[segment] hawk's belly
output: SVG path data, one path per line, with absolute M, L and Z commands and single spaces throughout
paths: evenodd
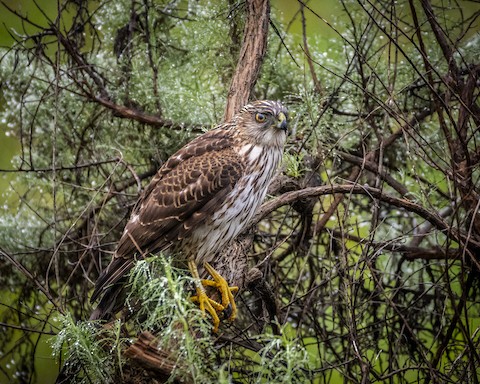
M 249 184 L 240 191 L 233 190 L 227 197 L 220 210 L 219 210 L 201 226 L 193 231 L 191 237 L 185 241 L 191 244 L 183 244 L 193 252 L 187 252 L 195 257 L 196 263 L 200 265 L 206 262 L 210 262 L 218 252 L 230 243 L 249 223 L 266 194 L 266 188 L 254 190 Z
M 204 224 L 193 230 L 191 236 L 182 242 L 181 247 L 185 254 L 195 258 L 197 265 L 201 265 L 205 262 L 211 262 L 217 253 L 225 247 L 248 226 L 256 211 L 263 201 L 277 165 L 280 158 L 275 158 L 270 160 L 277 164 L 268 164 L 272 172 L 252 172 L 239 180 L 235 187 L 227 196 L 225 200 L 219 208 Z

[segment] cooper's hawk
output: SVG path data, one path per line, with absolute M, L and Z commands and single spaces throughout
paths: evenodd
M 136 259 L 148 254 L 171 249 L 174 255 L 185 261 L 197 283 L 195 300 L 199 303 L 201 309 L 210 312 L 216 330 L 220 321 L 217 312 L 229 307 L 232 311 L 230 318 L 235 318 L 236 309 L 232 293 L 233 289 L 226 282 L 208 263 L 214 260 L 219 252 L 244 229 L 265 197 L 268 186 L 282 157 L 283 148 L 287 137 L 287 110 L 280 102 L 268 101 L 254 101 L 244 107 L 232 120 L 196 138 L 173 155 L 160 169 L 143 193 L 137 204 L 118 244 L 111 262 L 98 278 L 91 300 L 102 299 L 90 318 L 95 319 L 106 318 L 118 311 L 124 304 L 116 302 L 125 275 L 132 267 Z M 207 297 L 202 283 L 218 287 L 222 297 L 222 303 L 217 303 Z M 215 282 L 200 280 L 198 268 L 207 270 Z

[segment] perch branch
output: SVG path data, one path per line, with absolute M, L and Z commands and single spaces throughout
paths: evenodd
M 264 203 L 253 219 L 252 225 L 255 225 L 267 215 L 282 206 L 293 203 L 298 200 L 310 197 L 335 194 L 362 195 L 377 199 L 383 202 L 414 213 L 433 224 L 435 228 L 441 231 L 458 243 L 472 246 L 476 248 L 480 248 L 480 242 L 455 229 L 450 226 L 437 214 L 410 200 L 395 197 L 382 192 L 380 189 L 374 188 L 367 185 L 346 185 L 334 185 L 305 188 L 301 190 L 285 193 L 274 199 Z

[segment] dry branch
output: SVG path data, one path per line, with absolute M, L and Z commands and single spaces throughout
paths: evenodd
M 184 130 L 185 128 L 184 124 L 179 124 L 171 120 L 165 119 L 159 116 L 146 113 L 137 109 L 117 104 L 106 98 L 90 95 L 91 100 L 94 101 L 111 110 L 116 117 L 134 120 L 144 124 L 176 130 Z M 191 130 L 198 133 L 202 132 L 201 126 L 192 126 Z
M 161 380 L 161 382 L 166 382 L 169 378 L 176 367 L 176 363 L 175 361 L 168 352 L 160 348 L 158 340 L 152 333 L 145 331 L 139 335 L 135 342 L 128 347 L 124 352 L 124 356 L 153 374 L 157 380 Z M 191 378 L 184 377 L 182 382 L 188 383 L 192 381 Z

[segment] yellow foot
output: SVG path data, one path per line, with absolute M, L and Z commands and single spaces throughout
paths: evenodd
M 209 286 L 218 289 L 221 295 L 222 301 L 221 305 L 223 306 L 224 310 L 228 310 L 230 313 L 228 317 L 228 321 L 232 321 L 236 318 L 237 310 L 233 295 L 235 293 L 239 290 L 237 286 L 230 287 L 227 282 L 209 263 L 205 263 L 204 266 L 205 268 L 210 274 L 214 280 L 202 280 L 202 284 L 205 286 Z
M 229 311 L 228 321 L 232 321 L 235 319 L 237 311 L 235 302 L 232 294 L 238 291 L 238 287 L 229 287 L 226 281 L 210 264 L 206 263 L 204 264 L 205 268 L 210 274 L 214 280 L 201 280 L 200 281 L 196 264 L 192 261 L 188 261 L 189 267 L 193 277 L 199 282 L 196 288 L 197 295 L 190 297 L 192 301 L 199 304 L 200 310 L 204 312 L 207 311 L 212 317 L 214 327 L 213 331 L 217 333 L 220 320 L 218 314 L 226 310 Z M 220 291 L 222 302 L 221 304 L 208 297 L 205 291 L 205 287 L 214 287 Z
M 213 324 L 214 325 L 213 332 L 217 333 L 220 322 L 218 314 L 224 310 L 224 307 L 220 304 L 207 296 L 206 292 L 204 287 L 200 285 L 196 287 L 196 295 L 191 297 L 192 302 L 199 304 L 199 309 L 203 312 L 207 311 L 211 315 Z

